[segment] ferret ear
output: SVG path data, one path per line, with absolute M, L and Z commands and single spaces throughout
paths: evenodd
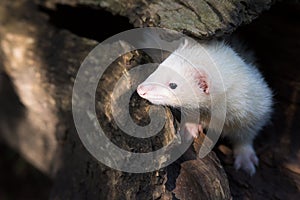
M 194 77 L 196 81 L 199 88 L 200 89 L 204 92 L 204 93 L 209 94 L 210 84 L 209 86 L 208 75 L 203 71 L 198 69 L 194 69 L 195 73 L 194 72 Z

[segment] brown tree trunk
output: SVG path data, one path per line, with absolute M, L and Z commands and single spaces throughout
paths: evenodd
M 46 15 L 37 11 L 37 7 L 34 3 L 24 0 L 17 3 L 1 3 L 1 21 L 4 25 L 0 29 L 1 40 L 2 82 L 8 81 L 5 74 L 12 80 L 14 87 L 9 89 L 15 92 L 15 102 L 10 102 L 9 106 L 17 108 L 16 113 L 5 113 L 13 115 L 14 124 L 10 123 L 11 118 L 3 117 L 1 121 L 1 137 L 11 146 L 16 149 L 31 163 L 36 167 L 53 178 L 55 182 L 51 198 L 60 199 L 171 199 L 173 195 L 180 196 L 184 190 L 179 187 L 184 187 L 181 183 L 187 181 L 184 174 L 183 178 L 179 169 L 182 161 L 169 167 L 153 172 L 134 174 L 114 170 L 100 163 L 88 153 L 82 144 L 77 134 L 71 113 L 71 101 L 72 89 L 76 73 L 83 59 L 92 48 L 96 46 L 97 42 L 78 37 L 69 32 L 57 29 L 48 24 Z M 119 129 L 111 128 L 116 126 L 111 119 L 111 112 L 105 108 L 109 107 L 112 87 L 124 72 L 137 63 L 145 62 L 142 54 L 137 52 L 131 52 L 119 58 L 103 76 L 99 84 L 99 91 L 96 98 L 102 103 L 96 105 L 99 120 L 105 127 L 108 136 L 114 141 L 118 143 L 120 147 L 128 150 L 128 144 L 138 144 L 136 149 L 142 148 L 145 152 L 153 150 L 168 142 L 174 135 L 175 131 L 171 112 L 167 111 L 167 119 L 164 130 L 156 137 L 142 142 L 133 138 L 126 138 Z M 211 168 L 217 169 L 210 172 L 205 169 L 205 173 L 211 173 L 218 180 L 210 190 L 200 190 L 200 196 L 223 199 L 230 196 L 227 179 L 225 174 L 215 155 L 211 153 L 206 159 Z M 202 163 L 202 165 L 195 165 L 195 169 L 190 171 L 187 165 L 185 173 L 202 173 L 202 167 L 207 165 L 199 160 L 194 160 L 193 164 Z M 148 115 L 137 108 L 133 108 L 134 118 L 146 121 Z M 199 180 L 197 186 L 203 187 L 208 179 Z M 126 45 L 116 44 L 118 49 L 126 48 Z M 180 177 L 181 181 L 176 187 L 176 176 Z M 108 58 L 115 52 L 108 52 L 104 57 Z M 139 104 L 138 95 L 132 100 Z M 2 96 L 8 96 L 3 92 Z M 193 195 L 199 195 L 198 191 Z M 16 13 L 14 16 L 9 13 Z M 210 194 L 211 190 L 215 192 Z
M 249 23 L 261 14 L 262 11 L 269 9 L 276 0 L 237 0 L 229 1 L 207 0 L 167 0 L 163 1 L 141 0 L 90 0 L 86 1 L 76 0 L 67 0 L 62 2 L 65 4 L 73 5 L 83 4 L 99 6 L 108 10 L 113 13 L 128 17 L 130 21 L 135 27 L 152 26 L 156 27 L 167 28 L 185 33 L 196 37 L 199 39 L 205 39 L 215 37 L 219 37 L 225 34 L 231 33 L 242 24 Z M 49 7 L 55 7 L 55 3 L 60 3 L 63 1 L 57 0 L 47 0 L 41 2 Z
M 55 182 L 51 198 L 56 199 L 171 199 L 175 197 L 179 199 L 231 199 L 227 177 L 220 162 L 213 151 L 203 159 L 196 158 L 197 145 L 193 145 L 185 155 L 169 166 L 153 172 L 137 174 L 123 172 L 110 168 L 99 162 L 88 152 L 81 142 L 76 130 L 72 115 L 72 90 L 77 71 L 82 61 L 87 55 L 98 43 L 92 40 L 77 36 L 68 31 L 55 28 L 49 21 L 48 15 L 38 10 L 37 3 L 25 0 L 21 0 L 17 2 L 0 2 L 0 9 L 0 65 L 2 73 L 0 80 L 3 84 L 10 79 L 14 87 L 2 86 L 1 96 L 10 97 L 14 100 L 9 100 L 7 107 L 13 107 L 13 111 L 7 109 L 0 120 L 1 130 L 1 139 L 17 150 L 34 166 L 52 178 Z M 135 27 L 148 26 L 156 26 L 177 30 L 202 39 L 221 36 L 226 33 L 230 33 L 243 23 L 248 23 L 255 18 L 264 10 L 268 8 L 273 1 L 232 1 L 225 3 L 221 1 L 137 1 L 81 1 L 61 1 L 49 0 L 40 2 L 45 10 L 49 9 L 53 12 L 57 11 L 55 5 L 59 2 L 76 7 L 79 3 L 87 5 L 99 5 L 114 13 L 128 17 Z M 125 150 L 132 150 L 130 144 L 136 144 L 133 150 L 140 149 L 145 152 L 152 151 L 167 143 L 175 137 L 176 127 L 171 111 L 167 109 L 167 120 L 163 130 L 155 137 L 148 140 L 142 141 L 122 135 L 122 131 L 118 129 L 109 110 L 112 90 L 114 85 L 124 73 L 139 63 L 143 63 L 149 61 L 146 55 L 137 51 L 133 51 L 122 56 L 110 66 L 110 70 L 106 71 L 99 83 L 96 99 L 100 102 L 96 107 L 98 119 L 105 128 L 109 138 Z M 132 100 L 136 106 L 132 107 L 133 119 L 140 123 L 148 123 L 148 115 L 145 111 L 150 106 L 135 95 Z M 127 48 L 125 44 L 117 43 L 118 49 Z M 108 60 L 115 52 L 107 52 L 105 56 Z M 202 143 L 200 138 L 195 144 Z

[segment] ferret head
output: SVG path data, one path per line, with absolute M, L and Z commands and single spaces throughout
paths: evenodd
M 158 67 L 145 81 L 138 86 L 137 91 L 140 96 L 150 101 L 151 103 L 159 105 L 168 105 L 176 107 L 182 107 L 197 108 L 200 104 L 204 102 L 209 101 L 209 94 L 210 84 L 208 80 L 208 76 L 206 72 L 200 68 L 194 66 L 179 54 L 177 52 L 173 52 L 163 63 L 161 63 Z

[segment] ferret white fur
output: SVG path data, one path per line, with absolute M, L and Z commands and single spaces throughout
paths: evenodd
M 225 122 L 222 135 L 228 137 L 232 143 L 235 160 L 234 164 L 236 169 L 240 168 L 252 175 L 255 173 L 255 168 L 258 164 L 258 159 L 253 148 L 252 144 L 255 137 L 260 130 L 269 120 L 272 107 L 272 93 L 259 71 L 250 63 L 246 63 L 231 47 L 222 42 L 215 41 L 202 43 L 192 44 L 185 39 L 185 42 L 165 60 L 158 67 L 145 81 L 138 86 L 137 91 L 140 96 L 148 100 L 154 104 L 163 105 L 167 105 L 175 107 L 183 107 L 191 110 L 200 108 L 201 117 L 200 121 L 202 125 L 191 123 L 186 123 L 181 129 L 181 134 L 188 134 L 197 137 L 199 128 L 208 126 L 210 118 L 211 100 L 210 95 L 213 94 L 217 105 L 219 101 L 224 101 L 224 95 L 227 105 Z

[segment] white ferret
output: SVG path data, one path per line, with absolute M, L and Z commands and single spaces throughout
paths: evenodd
M 185 40 L 185 42 L 160 64 L 156 70 L 142 83 L 138 86 L 137 91 L 140 96 L 148 100 L 154 104 L 185 108 L 192 110 L 200 110 L 200 124 L 190 123 L 185 123 L 180 129 L 181 134 L 197 137 L 199 128 L 207 128 L 211 118 L 211 95 L 214 95 L 214 105 L 217 105 L 215 109 L 219 109 L 217 103 L 226 100 L 225 120 L 222 135 L 228 137 L 232 143 L 235 160 L 234 164 L 236 169 L 242 169 L 252 175 L 255 173 L 255 168 L 258 164 L 258 159 L 253 148 L 252 144 L 255 137 L 260 130 L 269 120 L 272 109 L 272 93 L 259 71 L 250 63 L 246 63 L 231 47 L 222 42 L 215 41 L 195 44 Z

